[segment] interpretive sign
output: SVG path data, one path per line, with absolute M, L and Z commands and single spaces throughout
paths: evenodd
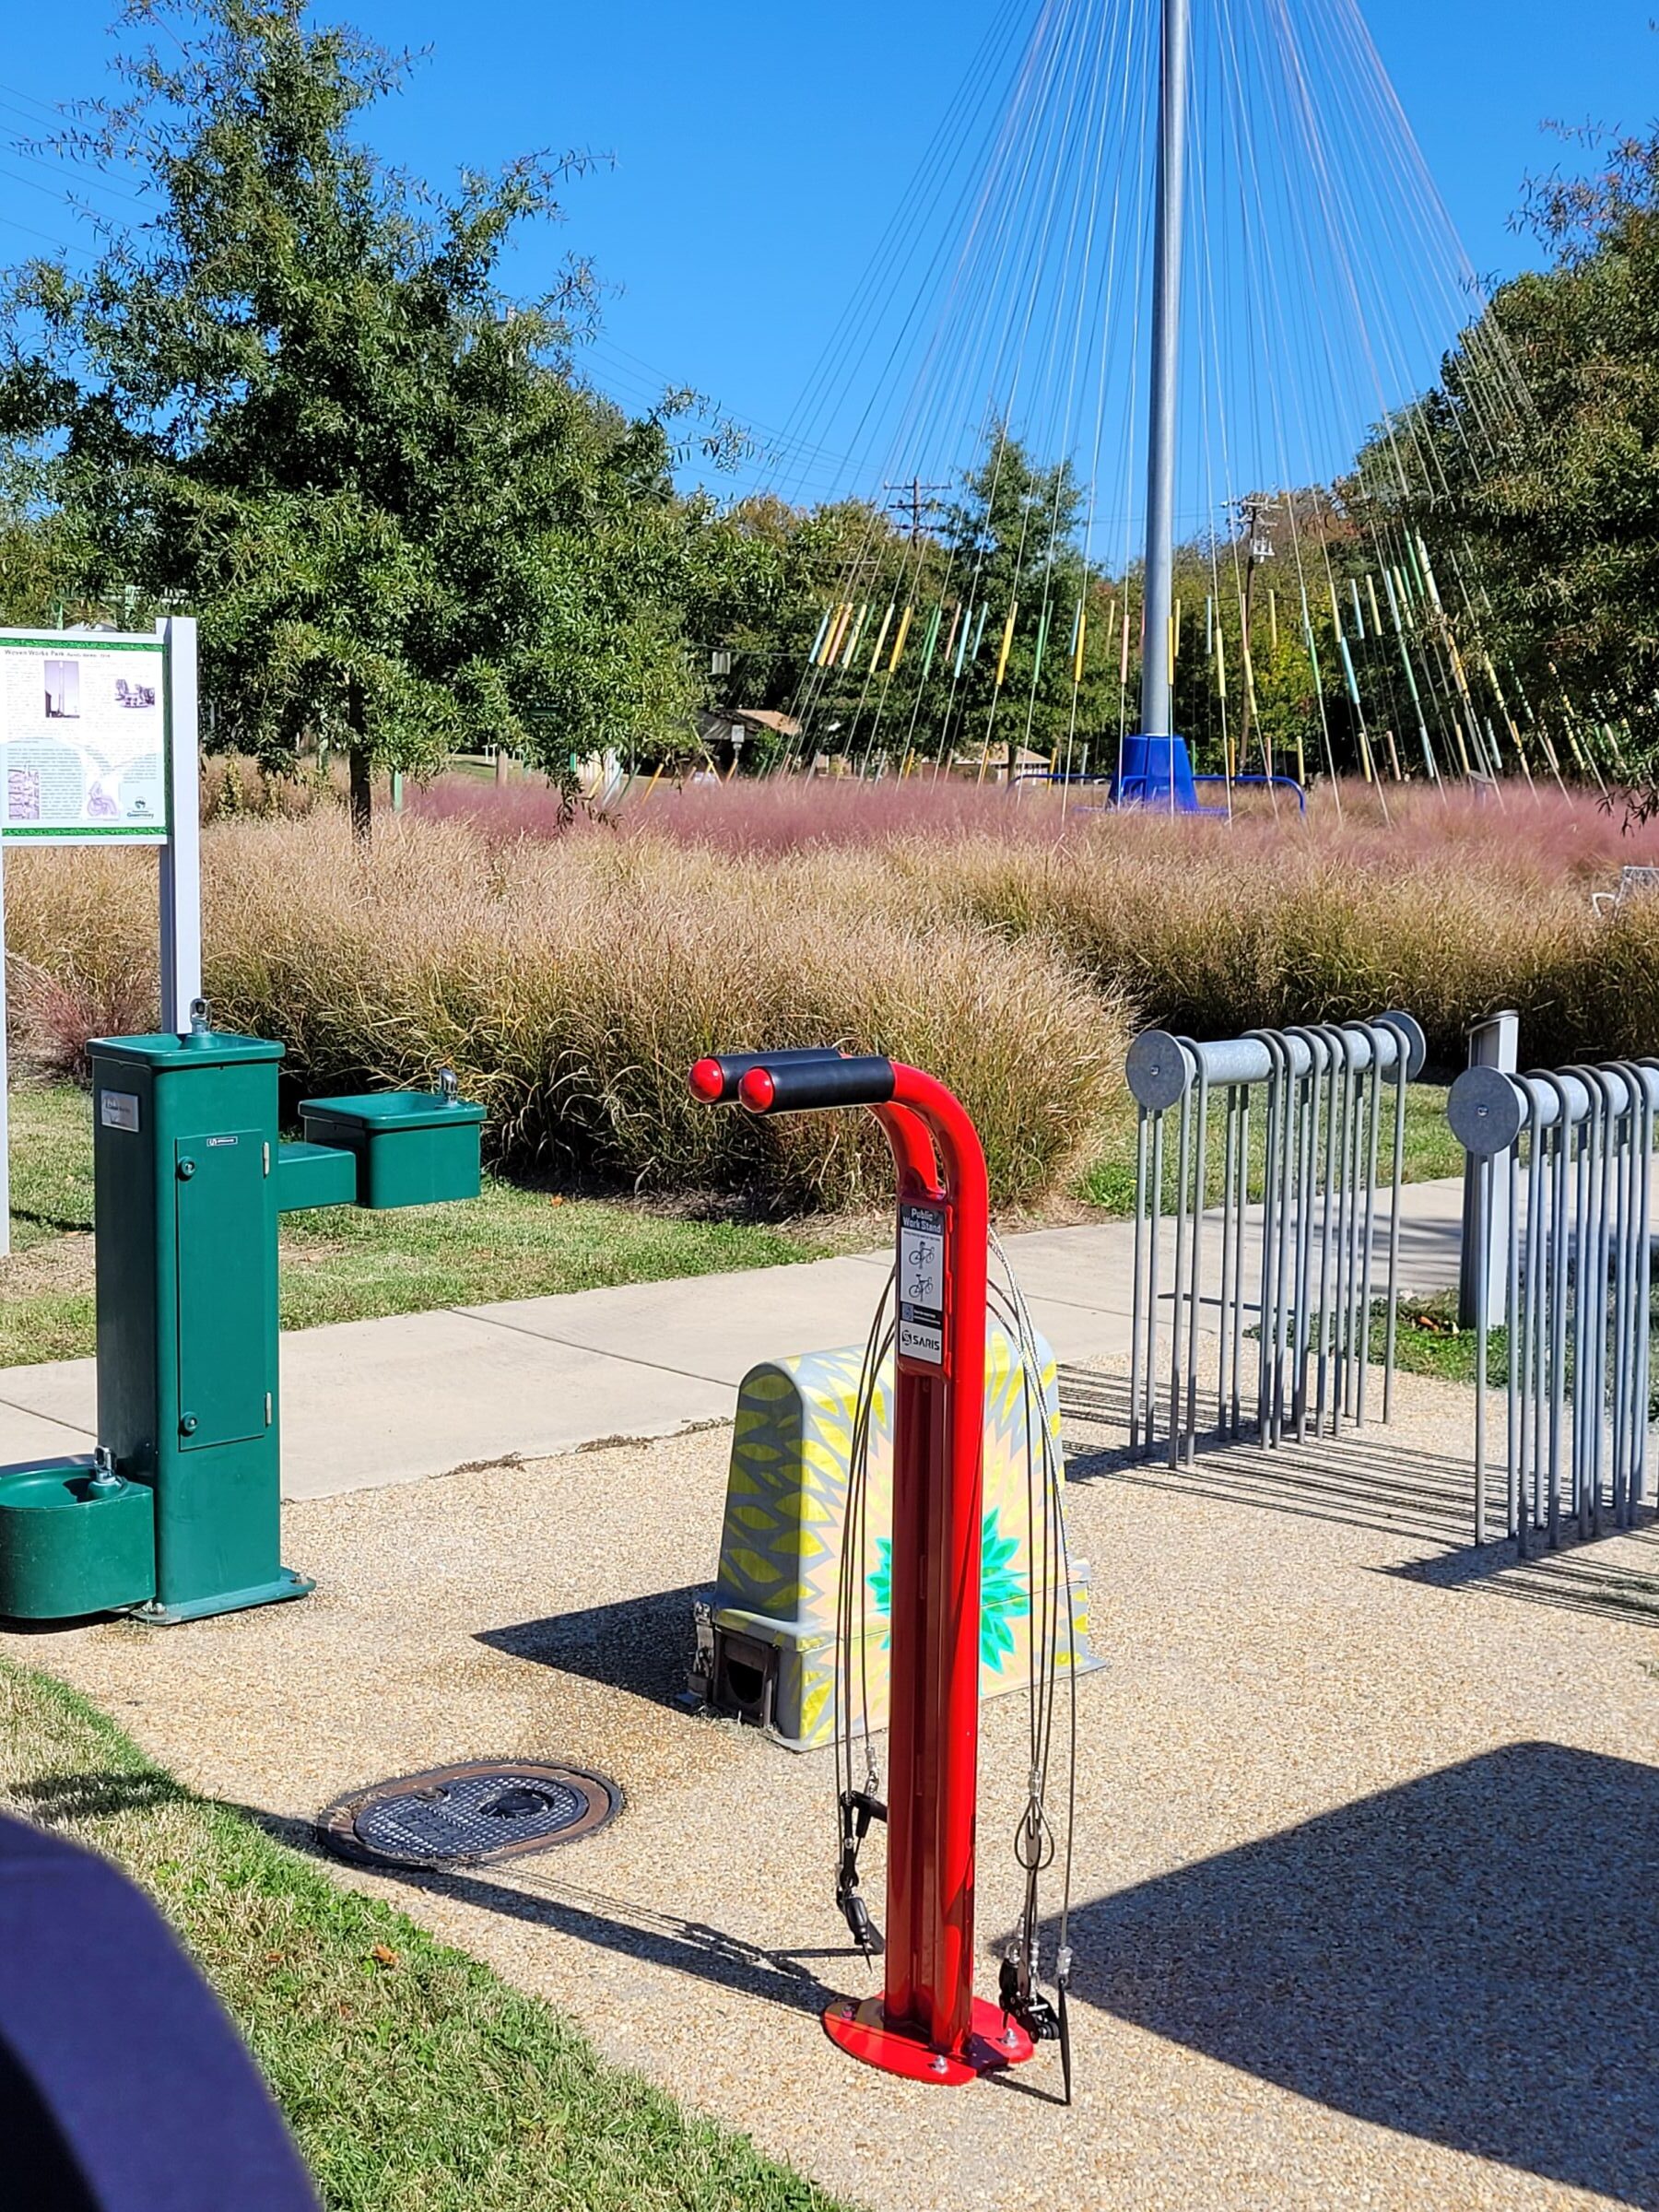
M 163 637 L 63 633 L 39 637 L 0 632 L 0 833 L 8 841 L 166 842 L 170 832 L 168 653 Z
M 86 844 L 133 843 L 159 846 L 157 880 L 160 1028 L 182 1036 L 191 1030 L 191 1006 L 201 994 L 201 946 L 196 625 L 193 618 L 174 615 L 147 635 L 67 629 L 52 634 L 0 629 L 0 853 L 29 843 Z M 4 877 L 0 868 L 0 1256 L 10 1251 Z

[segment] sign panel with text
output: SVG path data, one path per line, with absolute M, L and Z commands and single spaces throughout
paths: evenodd
M 169 835 L 169 729 L 165 651 L 161 638 L 64 633 L 36 638 L 14 633 L 0 636 L 0 830 L 7 841 L 165 842 Z

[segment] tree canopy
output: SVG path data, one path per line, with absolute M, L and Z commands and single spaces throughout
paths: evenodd
M 344 745 L 364 789 L 370 762 L 429 768 L 455 745 L 501 745 L 562 771 L 575 755 L 639 741 L 685 721 L 702 693 L 690 643 L 764 591 L 748 540 L 672 488 L 669 409 L 635 422 L 579 387 L 571 351 L 596 308 L 592 270 L 571 258 L 551 296 L 524 302 L 502 284 L 502 255 L 519 226 L 559 219 L 559 188 L 585 158 L 524 156 L 494 178 L 469 172 L 452 195 L 382 164 L 359 135 L 364 112 L 401 85 L 409 65 L 346 29 L 312 24 L 306 0 L 138 0 L 124 19 L 121 99 L 87 107 L 62 137 L 66 151 L 137 173 L 158 208 L 150 223 L 111 232 L 88 275 L 39 259 L 14 273 L 0 320 L 0 435 L 32 471 L 33 512 L 52 527 L 14 544 L 0 515 L 0 574 L 14 613 L 39 608 L 55 575 L 79 592 L 200 612 L 204 672 L 220 741 L 286 759 L 306 737 Z
M 1593 174 L 1535 181 L 1520 219 L 1551 250 L 1552 265 L 1505 283 L 1493 293 L 1486 322 L 1447 357 L 1440 383 L 1416 405 L 1409 427 L 1433 449 L 1435 478 L 1408 516 L 1441 562 L 1468 576 L 1483 645 L 1531 700 L 1552 702 L 1627 733 L 1626 768 L 1652 782 L 1659 753 L 1659 135 L 1608 142 Z M 1524 395 L 1520 407 L 1495 406 L 1491 363 L 1497 355 L 1513 361 Z

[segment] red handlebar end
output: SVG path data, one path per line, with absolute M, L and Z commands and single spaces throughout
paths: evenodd
M 775 1086 L 771 1076 L 764 1067 L 754 1067 L 742 1077 L 738 1093 L 740 1102 L 748 1110 L 757 1113 L 768 1112 L 775 1097 Z
M 688 1088 L 692 1095 L 706 1103 L 719 1103 L 724 1094 L 724 1080 L 719 1059 L 712 1057 L 705 1057 L 698 1061 L 689 1071 L 688 1078 Z

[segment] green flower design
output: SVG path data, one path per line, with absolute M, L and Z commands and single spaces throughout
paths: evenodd
M 984 1515 L 982 1536 L 981 1665 L 1001 1672 L 1016 1646 L 1010 1622 L 1030 1614 L 1030 1596 L 1025 1582 L 1014 1564 L 1018 1549 L 1018 1538 L 1001 1536 L 997 1510 Z M 879 1536 L 877 1541 L 877 1562 L 869 1578 L 870 1594 L 880 1611 L 891 1617 L 891 1539 Z M 883 1649 L 890 1642 L 890 1632 L 883 1638 Z

